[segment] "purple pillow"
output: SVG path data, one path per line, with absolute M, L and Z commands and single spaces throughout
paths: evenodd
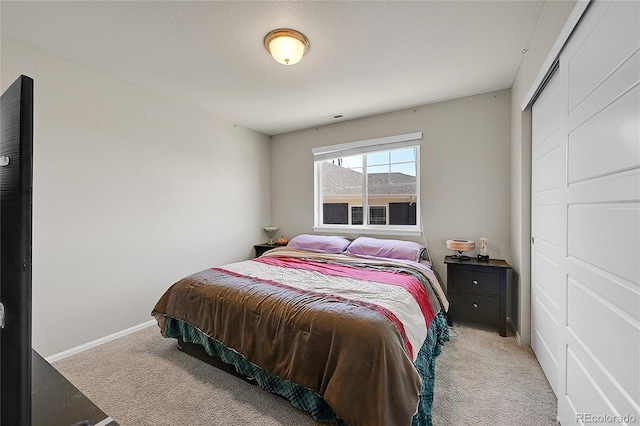
M 408 241 L 381 239 L 366 237 L 359 237 L 351 243 L 345 252 L 354 255 L 379 257 L 417 261 L 424 248 L 423 246 L 417 243 Z
M 351 242 L 348 238 L 340 236 L 327 236 L 321 235 L 301 234 L 291 239 L 287 245 L 287 247 L 312 251 L 330 253 L 343 253 L 346 248 L 348 247 Z

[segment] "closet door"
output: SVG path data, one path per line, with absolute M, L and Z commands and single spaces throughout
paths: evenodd
M 565 161 L 565 142 L 566 136 L 563 126 L 565 117 L 566 92 L 556 71 L 533 107 L 532 114 L 532 242 L 531 313 L 532 317 L 531 346 L 553 390 L 557 394 L 558 367 L 560 352 L 559 344 L 561 295 L 561 273 L 559 267 L 561 254 L 564 250 L 560 229 L 563 213 L 561 205 L 565 189 L 565 176 L 563 172 Z
M 567 82 L 567 112 L 566 215 L 566 304 L 563 358 L 566 364 L 560 371 L 561 375 L 559 407 L 560 418 L 572 424 L 580 414 L 607 415 L 616 423 L 640 423 L 640 101 L 640 3 L 636 1 L 595 1 L 561 54 L 561 71 Z M 625 415 L 634 417 L 636 421 L 621 421 Z
M 558 73 L 533 107 L 534 143 L 532 150 L 533 187 L 532 214 L 533 232 L 532 259 L 533 268 L 532 285 L 532 341 L 537 333 L 535 352 L 558 397 L 558 419 L 563 425 L 592 423 L 637 424 L 640 420 L 640 26 L 640 1 L 593 1 L 560 54 Z M 551 131 L 542 127 L 555 120 L 543 117 L 554 107 L 544 105 L 545 98 L 555 96 L 559 104 L 558 147 L 554 148 L 553 136 L 543 137 Z M 553 358 L 554 351 L 558 373 L 552 374 L 555 364 L 545 358 Z M 553 317 L 559 325 L 553 330 Z

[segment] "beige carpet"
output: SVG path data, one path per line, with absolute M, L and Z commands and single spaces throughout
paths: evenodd
M 110 416 L 122 425 L 311 425 L 320 424 L 282 399 L 178 351 L 174 340 L 161 338 L 158 328 L 154 326 L 56 362 L 54 366 Z M 495 332 L 462 325 L 455 327 L 450 341 L 437 361 L 436 390 L 433 413 L 435 426 L 462 425 L 555 425 L 556 400 L 530 348 L 519 346 L 513 337 L 502 338 Z
M 497 332 L 468 325 L 456 325 L 451 334 L 451 340 L 445 346 L 442 354 L 436 361 L 436 384 L 434 400 L 433 417 L 434 425 L 475 425 L 534 426 L 556 425 L 557 400 L 530 347 L 520 346 L 513 337 L 500 337 Z

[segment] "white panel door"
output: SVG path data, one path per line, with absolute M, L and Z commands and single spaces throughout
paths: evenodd
M 636 1 L 593 2 L 561 55 L 561 72 L 567 83 L 567 116 L 566 227 L 566 310 L 563 348 L 566 365 L 560 369 L 559 416 L 563 424 L 588 423 L 588 415 L 603 416 L 612 423 L 640 424 L 640 78 L 640 3 Z
M 532 347 L 536 331 L 539 335 L 534 350 L 558 397 L 558 418 L 562 425 L 602 423 L 611 424 L 640 424 L 640 1 L 593 1 L 561 53 L 559 71 L 533 107 L 532 192 Z M 543 105 L 548 96 L 558 100 L 558 123 L 548 116 L 552 107 Z M 554 365 L 550 360 L 554 355 L 557 363 L 557 373 L 552 378 Z M 560 132 L 557 138 L 549 137 L 552 127 Z M 553 322 L 548 318 L 555 318 L 558 328 L 552 332 Z
M 531 346 L 553 390 L 557 395 L 558 366 L 560 354 L 559 342 L 561 293 L 559 263 L 562 239 L 560 229 L 562 210 L 560 204 L 564 195 L 565 134 L 563 126 L 567 111 L 562 106 L 566 101 L 560 78 L 556 73 L 551 79 L 533 106 L 532 127 L 532 242 L 531 313 L 532 317 Z

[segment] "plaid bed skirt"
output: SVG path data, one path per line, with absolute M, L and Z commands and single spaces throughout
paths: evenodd
M 254 378 L 259 386 L 270 392 L 284 397 L 295 407 L 308 413 L 317 421 L 332 423 L 341 426 L 346 426 L 345 422 L 336 416 L 332 408 L 314 391 L 278 377 L 262 369 L 249 361 L 240 354 L 228 348 L 218 341 L 210 337 L 195 327 L 183 321 L 167 317 L 164 338 L 176 338 L 182 335 L 184 342 L 197 343 L 203 346 L 209 355 L 219 357 L 226 363 L 234 366 L 238 373 Z M 441 353 L 443 344 L 449 340 L 448 328 L 445 316 L 440 312 L 435 317 L 430 324 L 427 337 L 414 364 L 422 379 L 423 384 L 420 395 L 418 411 L 413 418 L 412 426 L 432 426 L 432 408 L 435 379 L 435 363 L 437 356 Z

